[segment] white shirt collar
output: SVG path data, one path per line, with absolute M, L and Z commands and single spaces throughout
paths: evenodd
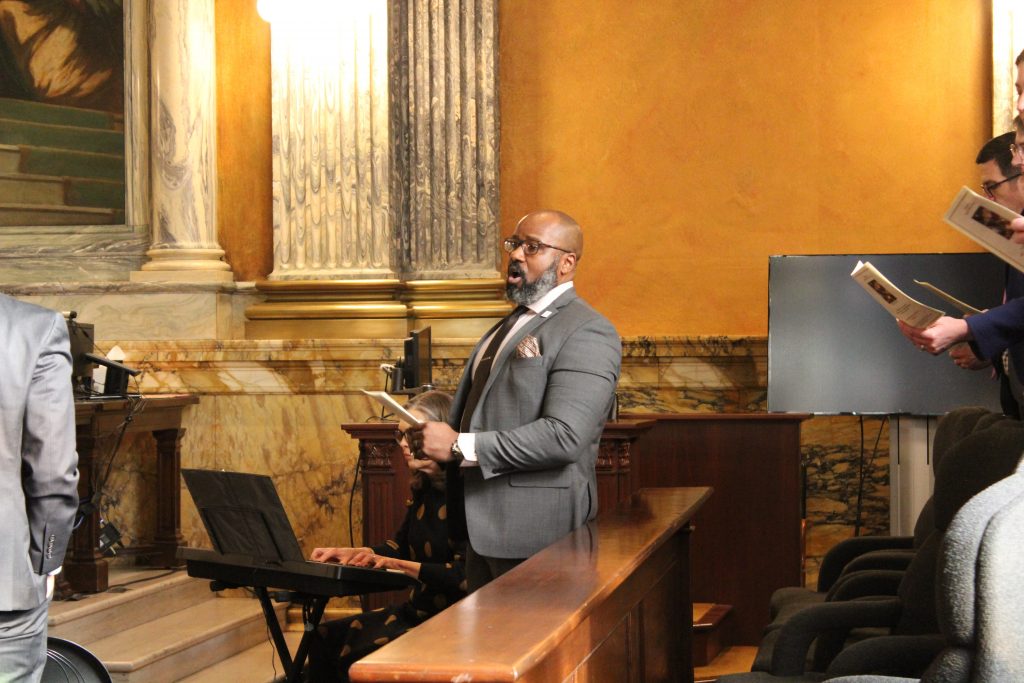
M 573 281 L 570 280 L 555 287 L 546 294 L 536 301 L 527 306 L 534 314 L 540 314 L 552 304 L 564 293 L 573 287 Z

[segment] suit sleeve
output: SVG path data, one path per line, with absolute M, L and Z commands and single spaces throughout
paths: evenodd
M 611 406 L 621 366 L 621 343 L 613 326 L 605 318 L 597 317 L 584 322 L 569 336 L 561 347 L 548 373 L 540 417 L 521 426 L 507 431 L 479 432 L 476 436 L 476 453 L 483 477 L 488 478 L 510 472 L 557 468 L 575 462 L 585 450 L 585 446 L 598 438 Z
M 997 360 L 1004 350 L 1016 343 L 1024 341 L 1024 298 L 1016 298 L 982 313 L 964 318 L 974 340 L 970 344 L 977 357 L 991 361 Z
M 62 318 L 55 314 L 37 360 L 27 398 L 22 445 L 22 479 L 30 530 L 30 558 L 33 569 L 40 574 L 52 572 L 62 564 L 69 541 L 78 504 L 77 487 L 78 478 L 73 395 L 71 383 L 71 360 L 67 330 Z

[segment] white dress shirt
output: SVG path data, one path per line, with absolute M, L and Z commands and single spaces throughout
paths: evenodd
M 539 315 L 543 315 L 547 308 L 564 293 L 574 287 L 572 280 L 557 286 L 539 299 L 527 306 L 527 311 L 522 314 L 509 331 L 495 353 L 495 358 L 507 342 L 516 332 L 530 320 Z M 457 438 L 457 442 L 465 460 L 461 466 L 477 466 L 477 457 L 475 451 L 475 433 L 460 433 Z M 483 353 L 478 353 L 474 360 L 472 371 L 474 375 Z M 486 349 L 494 333 L 491 333 L 478 348 Z

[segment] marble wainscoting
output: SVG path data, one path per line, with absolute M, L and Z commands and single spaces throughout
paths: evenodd
M 252 283 L 185 283 L 72 282 L 60 283 L 5 284 L 0 287 L 5 294 L 57 311 L 76 311 L 78 323 L 93 324 L 97 349 L 106 354 L 114 345 L 125 341 L 146 340 L 208 340 L 244 337 L 245 308 L 263 299 Z
M 360 388 L 383 389 L 384 375 L 379 366 L 402 355 L 402 340 L 298 340 L 146 341 L 118 340 L 129 365 L 143 370 L 138 383 L 144 393 L 190 392 L 200 396 L 200 403 L 187 409 L 181 459 L 184 467 L 219 468 L 269 474 L 274 480 L 305 551 L 317 546 L 348 544 L 350 526 L 356 543 L 361 543 L 361 488 L 355 478 L 358 445 L 338 427 L 342 423 L 377 419 L 381 410 L 360 392 Z M 757 412 L 766 410 L 767 346 L 764 338 L 710 337 L 638 337 L 624 340 L 623 370 L 618 392 L 621 410 L 671 412 Z M 802 448 L 807 475 L 807 571 L 812 586 L 820 557 L 834 542 L 853 534 L 861 457 L 859 417 L 814 417 L 803 423 Z M 152 502 L 154 494 L 153 446 L 141 435 L 126 443 L 113 466 L 104 515 L 123 530 L 128 543 L 152 530 Z M 876 419 L 865 419 L 865 485 L 861 499 L 861 533 L 885 533 L 888 527 L 888 429 Z M 451 391 L 476 340 L 436 339 L 433 348 L 435 385 Z M 190 545 L 207 545 L 206 537 L 187 492 L 182 490 L 183 532 Z M 871 449 L 881 426 L 877 450 Z
M 816 416 L 803 423 L 801 434 L 802 461 L 805 469 L 806 492 L 805 505 L 807 525 L 805 538 L 806 556 L 804 567 L 805 585 L 815 588 L 821 561 L 826 552 L 838 542 L 857 535 L 888 535 L 890 498 L 889 479 L 889 418 L 873 416 Z

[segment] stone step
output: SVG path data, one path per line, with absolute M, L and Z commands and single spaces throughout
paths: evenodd
M 0 144 L 0 173 L 18 173 L 20 166 L 20 160 L 21 156 L 19 148 L 15 146 L 5 145 Z
M 65 201 L 66 205 L 108 208 L 112 209 L 123 210 L 125 206 L 125 186 L 123 178 L 118 180 L 114 180 L 94 178 L 67 178 L 65 186 Z
M 50 176 L 32 175 L 13 173 L 0 173 L 0 197 L 23 204 L 49 204 L 56 205 L 63 204 L 65 200 L 64 181 L 60 178 Z
M 115 633 L 147 623 L 155 618 L 193 606 L 214 598 L 207 581 L 193 578 L 180 571 L 169 576 L 164 572 L 112 573 L 111 588 L 105 593 L 84 596 L 78 600 L 54 601 L 49 612 L 49 635 L 67 639 L 87 647 L 93 642 Z M 144 579 L 136 583 L 128 583 L 139 578 Z
M 117 218 L 124 213 L 112 209 L 89 207 L 72 207 L 55 205 L 0 203 L 0 225 L 15 226 L 42 225 L 90 225 L 113 224 L 117 223 Z
M 731 644 L 731 638 L 729 632 L 729 616 L 732 611 L 732 606 L 723 604 L 703 603 L 693 603 L 693 660 L 694 666 L 705 666 L 710 662 L 725 648 Z
M 0 117 L 58 125 L 68 125 L 96 129 L 117 130 L 123 128 L 123 116 L 109 112 L 35 102 L 10 98 L 0 98 Z
M 20 163 L 14 171 L 29 174 L 103 179 L 123 181 L 125 176 L 123 154 L 104 153 L 61 149 L 52 147 L 19 145 Z
M 0 144 L 50 147 L 62 149 L 123 155 L 125 142 L 123 133 L 119 131 L 85 128 L 67 125 L 58 125 L 13 119 L 0 117 Z
M 115 683 L 167 683 L 187 677 L 253 647 L 267 639 L 267 627 L 258 601 L 248 598 L 212 598 L 201 603 L 89 643 L 87 647 L 106 667 Z M 279 620 L 286 605 L 279 605 L 278 611 Z
M 181 683 L 221 683 L 225 681 L 244 681 L 248 683 L 274 683 L 284 680 L 284 670 L 276 651 L 271 642 L 267 640 L 232 657 L 217 663 L 181 680 Z M 292 656 L 296 651 L 302 636 L 302 631 L 285 631 L 284 636 Z
M 115 209 L 123 209 L 125 202 L 124 182 L 83 178 L 67 178 L 51 176 L 0 172 L 0 197 L 21 204 L 43 204 Z

